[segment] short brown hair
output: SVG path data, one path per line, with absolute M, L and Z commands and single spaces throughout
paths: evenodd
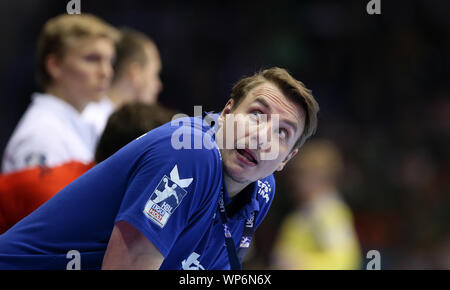
M 113 82 L 120 78 L 128 64 L 132 62 L 138 62 L 141 66 L 145 66 L 149 60 L 146 51 L 146 45 L 155 45 L 152 39 L 145 35 L 145 34 L 130 28 L 121 28 L 121 36 L 120 40 L 116 43 L 116 60 L 114 66 L 115 73 L 114 77 Z
M 234 85 L 231 93 L 231 97 L 235 102 L 236 107 L 248 94 L 252 89 L 266 82 L 270 82 L 277 86 L 285 96 L 302 106 L 306 113 L 304 130 L 294 146 L 294 148 L 300 148 L 305 142 L 309 138 L 314 134 L 317 128 L 317 114 L 319 110 L 319 106 L 312 93 L 303 83 L 295 79 L 283 68 L 273 67 L 256 73 L 252 76 L 243 78 Z
M 47 20 L 39 36 L 37 52 L 37 74 L 36 78 L 39 86 L 44 89 L 50 84 L 51 78 L 47 71 L 45 63 L 49 54 L 54 54 L 62 58 L 71 40 L 84 37 L 104 37 L 109 39 L 114 42 L 118 40 L 120 35 L 118 30 L 101 19 L 91 14 L 83 14 L 75 15 L 63 14 Z
M 95 161 L 98 163 L 106 159 L 127 144 L 145 133 L 166 123 L 170 122 L 172 118 L 177 112 L 171 110 L 160 105 L 154 104 L 150 105 L 138 102 L 126 104 L 117 109 L 109 118 L 107 124 L 97 145 L 95 156 Z

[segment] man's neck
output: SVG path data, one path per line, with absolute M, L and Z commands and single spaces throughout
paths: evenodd
M 73 107 L 80 113 L 82 112 L 87 104 L 69 96 L 63 93 L 63 90 L 56 86 L 50 86 L 45 89 L 45 94 L 48 94 L 63 100 L 67 103 L 71 105 Z
M 235 180 L 227 174 L 225 166 L 224 166 L 223 170 L 224 182 L 228 192 L 228 195 L 231 199 L 244 189 L 247 185 L 251 183 L 252 182 L 240 182 Z M 219 147 L 220 152 L 221 156 L 224 156 L 223 149 L 223 144 L 225 143 L 223 133 L 223 121 L 221 117 L 219 115 L 218 122 L 218 128 L 216 132 L 216 141 Z
M 108 93 L 108 97 L 109 97 L 111 101 L 115 106 L 117 108 L 123 105 L 126 101 L 124 96 L 128 97 L 133 94 L 131 94 L 129 89 L 125 88 L 124 86 L 120 84 L 116 84 L 111 87 Z
M 238 182 L 234 180 L 229 176 L 225 173 L 224 176 L 224 180 L 226 188 L 227 188 L 228 194 L 229 197 L 232 198 L 242 191 L 246 186 L 250 184 L 250 182 L 246 183 L 244 183 Z

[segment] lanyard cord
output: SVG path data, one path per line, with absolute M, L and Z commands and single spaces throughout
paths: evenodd
M 253 212 L 250 218 L 246 220 L 243 234 L 240 243 L 239 248 L 239 252 L 237 253 L 233 239 L 231 235 L 230 229 L 227 222 L 226 210 L 224 205 L 223 186 L 221 192 L 219 199 L 219 212 L 221 220 L 224 230 L 225 241 L 229 259 L 230 265 L 231 270 L 241 270 L 242 268 L 241 263 L 249 247 L 254 231 L 254 222 L 255 212 Z

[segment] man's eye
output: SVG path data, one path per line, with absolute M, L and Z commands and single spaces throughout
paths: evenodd
M 262 113 L 262 112 L 258 110 L 253 110 L 255 111 L 251 112 L 251 116 L 257 118 L 259 118 Z
M 98 61 L 102 58 L 98 55 L 96 54 L 89 54 L 91 55 L 87 55 L 83 58 L 87 61 L 92 62 Z
M 286 140 L 288 137 L 288 133 L 286 129 L 282 129 L 282 128 L 278 130 L 278 134 L 280 139 Z

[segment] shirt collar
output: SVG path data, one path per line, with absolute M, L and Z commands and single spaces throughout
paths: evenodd
M 49 106 L 47 107 L 55 109 L 51 111 L 60 112 L 65 115 L 68 114 L 74 118 L 80 118 L 81 116 L 80 112 L 79 112 L 71 105 L 62 99 L 52 95 L 48 94 L 38 93 L 34 93 L 32 96 L 32 101 L 40 105 Z
M 251 214 L 255 211 L 259 211 L 260 209 L 260 205 L 259 203 L 257 193 L 258 195 L 258 191 L 257 180 L 249 185 L 249 187 L 251 198 L 250 200 L 239 213 L 243 218 L 250 218 Z
M 235 198 L 239 195 L 245 195 L 248 200 L 241 208 L 238 212 L 231 217 L 231 219 L 241 219 L 239 220 L 250 218 L 252 213 L 260 210 L 260 205 L 258 199 L 258 191 L 257 180 L 247 186 L 244 190 L 239 193 Z M 228 196 L 228 192 L 226 187 L 223 182 L 224 198 L 224 202 L 225 206 L 229 205 L 233 200 Z

